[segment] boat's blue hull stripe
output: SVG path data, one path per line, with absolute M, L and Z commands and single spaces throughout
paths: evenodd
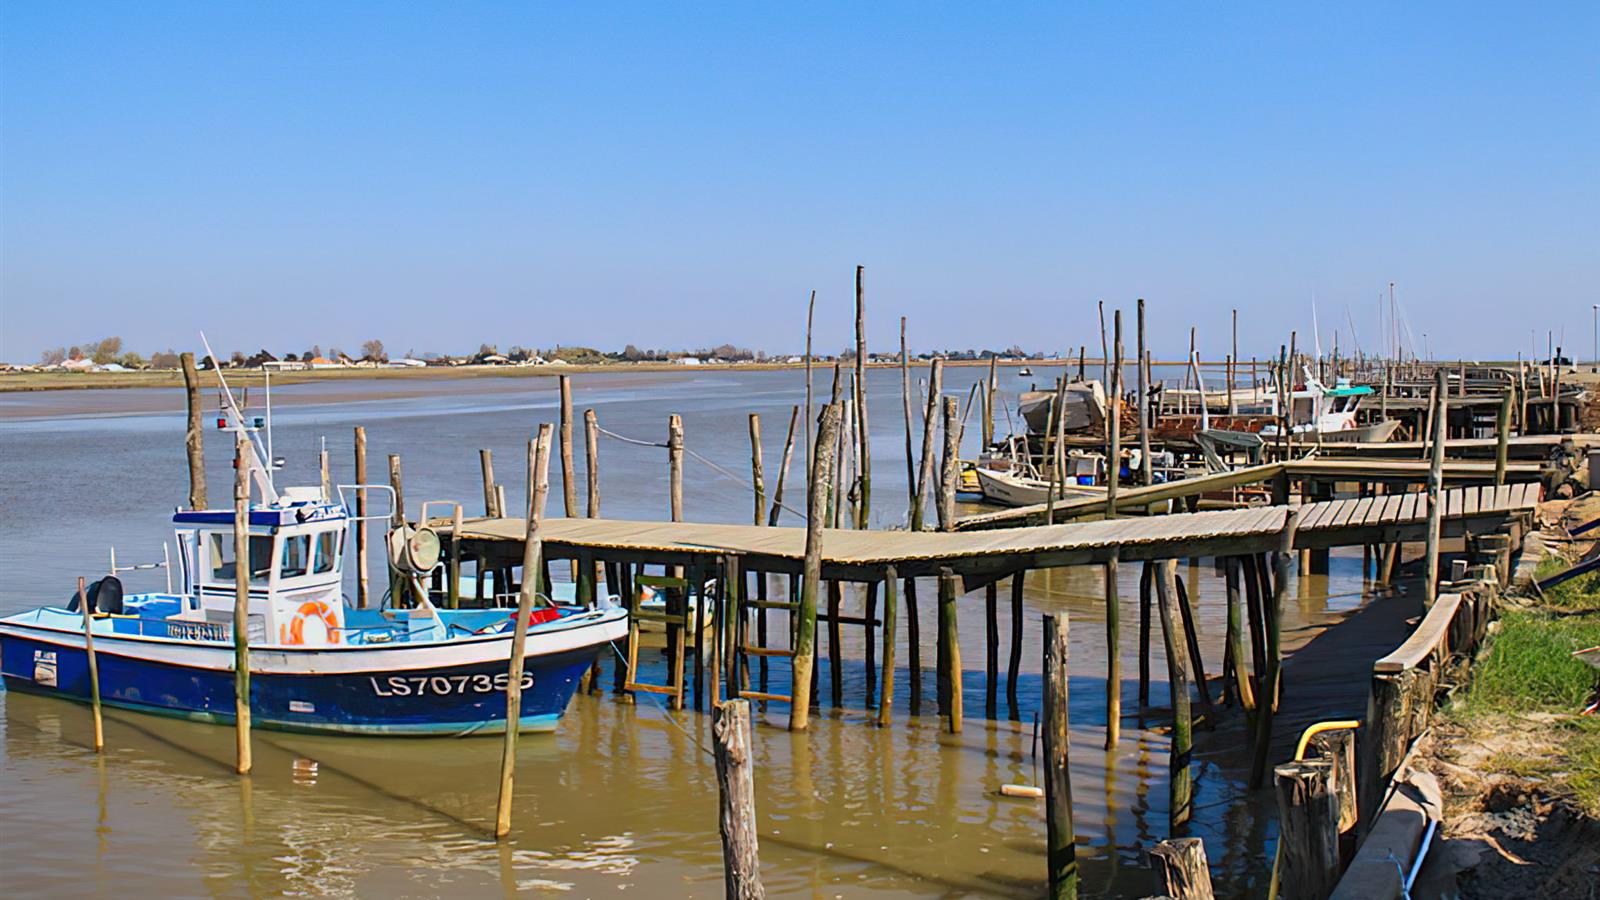
M 507 663 L 503 660 L 389 674 L 373 673 L 303 675 L 251 673 L 251 719 L 256 726 L 281 730 L 358 734 L 425 735 L 503 732 L 505 726 Z M 235 711 L 233 673 L 100 653 L 98 660 L 102 700 L 108 705 L 205 721 L 232 723 Z M 9 688 L 87 701 L 90 692 L 86 653 L 81 649 L 10 635 L 0 636 L 0 672 Z M 554 728 L 598 650 L 592 647 L 527 659 L 523 682 L 521 727 L 530 731 Z

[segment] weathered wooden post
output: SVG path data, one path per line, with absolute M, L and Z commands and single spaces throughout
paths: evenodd
M 902 316 L 900 320 L 900 360 L 903 416 L 905 432 L 904 437 L 906 465 L 908 481 L 908 517 L 912 512 L 918 500 L 917 462 L 913 448 L 913 414 L 912 409 L 908 351 L 906 335 L 907 318 Z
M 881 691 L 879 699 L 877 724 L 881 727 L 889 727 L 894 699 L 895 658 L 895 643 L 897 620 L 898 592 L 898 579 L 896 568 L 891 565 L 885 567 L 883 578 L 884 604 Z
M 989 359 L 989 367 L 988 376 L 984 393 L 984 414 L 981 451 L 987 451 L 992 445 L 994 441 L 994 407 L 997 389 L 997 355 L 991 355 Z
M 1328 762 L 1332 769 L 1332 783 L 1338 808 L 1338 824 L 1341 867 L 1347 865 L 1355 850 L 1355 829 L 1359 820 L 1356 773 L 1356 732 L 1352 727 L 1320 732 L 1311 738 L 1310 745 L 1318 757 Z
M 990 581 L 985 587 L 985 643 L 986 649 L 985 714 L 988 719 L 996 718 L 999 662 L 998 585 L 996 581 Z
M 364 518 L 367 514 L 366 467 L 367 444 L 364 426 L 354 426 L 354 457 L 355 468 L 354 477 L 358 486 L 355 492 L 356 515 L 355 534 L 357 577 L 357 604 L 359 608 L 367 608 L 370 604 L 370 591 L 367 523 Z
M 1507 390 L 1503 395 L 1496 422 L 1496 433 L 1497 439 L 1496 448 L 1494 485 L 1499 486 L 1505 484 L 1505 475 L 1507 466 L 1511 411 L 1512 411 L 1512 390 Z
M 1173 713 L 1169 787 L 1169 824 L 1175 828 L 1189 821 L 1192 816 L 1192 777 L 1190 769 L 1190 757 L 1192 750 L 1192 716 L 1187 673 L 1188 662 L 1185 642 L 1178 633 L 1181 623 L 1176 585 L 1176 560 L 1160 560 L 1155 563 L 1154 587 L 1156 591 L 1166 654 Z
M 954 397 L 946 397 L 944 401 L 944 442 L 941 475 L 939 485 L 938 519 L 940 531 L 953 531 L 955 526 L 955 497 L 959 479 L 960 462 L 959 457 L 962 428 L 959 413 L 959 401 Z
M 236 752 L 237 772 L 242 775 L 248 775 L 252 769 L 250 672 L 249 667 L 249 584 L 253 562 L 250 551 L 250 482 L 253 454 L 248 437 L 242 427 L 236 432 L 234 506 L 234 564 L 235 600 L 233 616 L 234 671 L 236 730 Z M 364 439 L 360 445 L 364 452 Z
M 807 519 L 807 530 L 792 667 L 792 679 L 790 731 L 805 730 L 808 726 L 814 664 L 818 593 L 820 588 L 822 538 L 840 410 L 837 404 L 829 404 L 822 411 L 814 444 Z
M 754 765 L 752 758 L 750 709 L 748 699 L 733 699 L 714 709 L 715 762 L 717 771 L 720 802 L 719 829 L 723 845 L 725 896 L 731 900 L 758 900 L 765 896 L 761 878 L 753 782 Z
M 1120 607 L 1118 584 L 1118 557 L 1114 548 L 1104 567 L 1104 597 L 1106 605 L 1107 652 L 1107 720 L 1105 745 L 1108 750 L 1114 748 L 1119 741 L 1121 700 L 1120 685 Z
M 1321 900 L 1331 892 L 1340 875 L 1338 799 L 1333 787 L 1332 767 L 1328 761 L 1319 759 L 1293 762 L 1277 766 L 1274 771 L 1280 816 L 1279 831 L 1280 861 L 1279 880 L 1291 897 Z
M 754 510 L 753 523 L 758 526 L 762 525 L 767 512 L 760 419 L 759 414 L 751 412 L 748 416 L 749 435 L 751 444 L 752 487 L 754 496 Z
M 86 657 L 90 684 L 91 704 L 94 734 L 94 746 L 97 753 L 103 752 L 104 742 L 100 685 L 99 686 L 97 657 L 94 645 L 92 630 L 92 611 L 86 592 L 86 579 L 80 576 L 77 580 L 79 605 L 83 615 Z
M 678 414 L 672 414 L 669 418 L 668 450 L 669 454 L 669 501 L 671 521 L 676 522 L 682 521 L 683 490 L 682 485 L 684 443 L 682 420 Z
M 1007 693 L 1008 713 L 1012 719 L 1020 719 L 1017 684 L 1023 651 L 1023 632 L 1024 602 L 1026 570 L 1019 570 L 1012 574 L 1010 597 L 1011 601 L 1010 614 L 1010 651 L 1007 674 Z
M 320 483 L 322 499 L 326 502 L 332 502 L 334 498 L 334 490 L 332 484 L 330 470 L 330 460 L 329 453 L 325 446 L 319 452 Z
M 943 360 L 937 358 L 932 361 L 924 420 L 924 427 L 916 494 L 910 510 L 910 531 L 922 531 L 927 500 L 935 474 L 934 470 L 937 415 L 942 388 L 942 376 Z
M 1155 565 L 1153 561 L 1147 560 L 1142 564 L 1139 585 L 1138 681 L 1138 701 L 1142 709 L 1149 705 L 1151 625 L 1151 608 L 1153 604 L 1153 592 Z
M 961 733 L 964 719 L 962 667 L 958 635 L 957 602 L 960 591 L 958 577 L 948 569 L 941 569 L 938 583 L 939 597 L 939 620 L 940 628 L 939 641 L 942 646 L 940 682 L 944 687 L 949 732 L 953 734 Z
M 805 425 L 806 447 L 805 464 L 809 467 L 813 462 L 814 455 L 813 428 L 815 424 L 813 413 L 813 387 L 812 370 L 813 366 L 812 345 L 812 336 L 816 291 L 812 289 L 808 303 L 804 360 L 805 372 Z M 813 479 L 812 473 L 808 467 L 807 474 L 808 492 Z
M 1121 311 L 1117 309 L 1114 313 L 1114 348 L 1115 360 L 1112 366 L 1108 393 L 1107 424 L 1106 430 L 1107 438 L 1106 450 L 1107 454 L 1107 496 L 1105 518 L 1116 518 L 1116 506 L 1120 475 L 1121 429 L 1121 409 L 1122 329 Z
M 1449 403 L 1447 373 L 1443 368 L 1436 370 L 1437 411 L 1433 433 L 1427 489 L 1428 514 L 1425 551 L 1425 579 L 1423 601 L 1425 607 L 1431 607 L 1437 596 L 1438 586 L 1441 519 L 1443 511 L 1442 476 Z
M 187 413 L 185 441 L 189 475 L 189 508 L 194 509 L 205 509 L 207 502 L 207 495 L 203 448 L 202 405 L 201 389 L 193 352 L 184 352 L 179 356 L 185 384 Z
M 1068 900 L 1077 896 L 1079 876 L 1075 850 L 1069 758 L 1070 722 L 1068 708 L 1069 662 L 1068 623 L 1065 616 L 1045 615 L 1044 620 L 1044 687 L 1042 700 L 1044 708 L 1043 738 L 1045 755 L 1044 787 L 1046 804 L 1048 880 L 1052 900 Z
M 577 485 L 574 458 L 574 414 L 570 376 L 563 374 L 558 377 L 559 391 L 559 442 L 563 485 L 564 515 L 569 518 L 576 518 L 578 514 Z
M 1293 549 L 1300 516 L 1300 507 L 1290 507 L 1280 537 L 1272 596 L 1272 605 L 1265 617 L 1265 635 L 1266 649 L 1265 672 L 1257 702 L 1255 746 L 1250 783 L 1252 787 L 1259 787 L 1265 776 L 1274 716 L 1279 701 L 1281 670 L 1281 628 L 1282 612 L 1287 598 L 1289 577 L 1294 566 Z
M 485 515 L 492 518 L 503 516 L 503 511 L 498 508 L 491 449 L 480 449 L 480 464 L 484 497 Z
M 773 527 L 777 526 L 783 506 L 783 500 L 787 477 L 791 464 L 795 443 L 796 425 L 800 410 L 799 405 L 792 407 L 776 483 L 773 494 L 770 513 L 766 523 Z
M 1254 696 L 1251 687 L 1250 676 L 1244 661 L 1243 626 L 1243 601 L 1241 591 L 1241 562 L 1238 556 L 1229 556 L 1224 559 L 1227 603 L 1227 628 L 1225 640 L 1229 659 L 1228 671 L 1236 694 L 1243 709 L 1250 711 L 1254 709 Z
M 863 284 L 864 266 L 857 265 L 856 270 L 855 285 L 856 305 L 856 352 L 854 381 L 857 448 L 857 482 L 859 486 L 856 527 L 863 530 L 869 528 L 871 485 L 870 447 L 867 407 L 866 368 L 867 346 L 864 319 L 864 288 Z
M 585 429 L 587 492 L 587 507 L 586 514 L 588 518 L 600 518 L 599 457 L 599 428 L 595 411 L 588 408 L 584 413 Z
M 498 799 L 495 835 L 498 841 L 510 833 L 514 774 L 522 706 L 522 683 L 524 672 L 527 630 L 540 579 L 537 575 L 543 564 L 541 524 L 548 491 L 548 469 L 552 434 L 550 423 L 541 423 L 536 443 L 535 462 L 536 481 L 533 490 L 533 505 L 529 512 L 522 563 L 523 572 L 514 627 L 506 689 L 507 710 Z
M 1150 424 L 1149 395 L 1149 376 L 1148 353 L 1145 346 L 1145 303 L 1143 298 L 1139 298 L 1137 304 L 1137 376 L 1138 400 L 1137 407 L 1140 423 L 1138 436 L 1141 460 L 1141 484 L 1148 485 L 1153 482 L 1149 428 Z
M 391 511 L 390 522 L 391 529 L 402 527 L 405 523 L 405 514 L 401 462 L 398 454 L 389 454 L 388 462 L 390 486 L 393 492 L 393 507 Z M 404 608 L 404 600 L 409 595 L 407 580 L 391 563 L 387 565 L 391 597 L 391 602 L 394 608 Z M 385 555 L 387 564 L 389 555 L 386 550 Z
M 1213 900 L 1214 896 L 1203 839 L 1190 837 L 1169 839 L 1154 846 L 1150 852 L 1150 859 L 1161 877 L 1166 896 L 1172 900 Z

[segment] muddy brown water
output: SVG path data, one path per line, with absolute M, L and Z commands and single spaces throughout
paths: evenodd
M 500 743 L 491 739 L 364 739 L 256 732 L 255 775 L 233 776 L 231 730 L 108 710 L 106 755 L 95 758 L 86 708 L 49 698 L 0 692 L 0 841 L 5 894 L 479 896 L 529 891 L 591 896 L 716 896 L 723 890 L 709 715 L 665 712 L 653 697 L 628 706 L 606 694 L 577 697 L 557 732 L 520 742 L 512 841 L 491 840 Z M 934 710 L 932 583 L 922 587 L 923 708 L 912 716 L 903 642 L 892 727 L 871 725 L 861 629 L 844 628 L 844 708 L 830 709 L 825 650 L 820 712 L 807 735 L 787 733 L 785 708 L 757 709 L 756 782 L 763 874 L 772 896 L 1038 896 L 1045 890 L 1043 802 L 1000 797 L 1003 783 L 1041 784 L 1034 724 L 1040 697 L 1041 612 L 1071 617 L 1071 761 L 1079 858 L 1087 895 L 1143 897 L 1156 889 L 1141 854 L 1168 834 L 1165 666 L 1156 637 L 1150 710 L 1136 703 L 1137 567 L 1125 566 L 1121 577 L 1123 737 L 1115 751 L 1104 750 L 1106 649 L 1100 570 L 1084 568 L 1031 573 L 1027 581 L 1023 664 L 1014 719 L 1003 686 L 1010 626 L 1008 593 L 1001 589 L 1001 674 L 995 719 L 985 717 L 983 594 L 960 601 L 966 731 L 949 736 Z M 78 576 L 104 573 L 112 544 L 124 563 L 159 560 L 169 511 L 186 496 L 181 391 L 122 389 L 0 399 L 0 614 L 62 601 Z M 351 425 L 367 426 L 375 481 L 389 452 L 402 454 L 412 514 L 424 498 L 480 502 L 477 448 L 491 447 L 509 496 L 520 496 L 526 438 L 556 411 L 554 379 L 433 381 L 395 397 L 386 384 L 295 385 L 274 390 L 275 452 L 287 460 L 279 485 L 316 483 L 316 449 L 326 437 L 337 481 L 351 481 Z M 769 488 L 773 484 L 790 405 L 804 401 L 800 372 L 589 374 L 575 380 L 577 409 L 594 408 L 604 428 L 646 440 L 664 440 L 668 412 L 684 416 L 688 448 L 747 478 L 746 413 L 762 413 Z M 1284 615 L 1285 646 L 1307 648 L 1288 664 L 1285 701 L 1288 726 L 1358 710 L 1371 660 L 1397 643 L 1409 601 L 1368 596 L 1358 550 L 1334 555 L 1331 575 L 1304 578 Z M 1260 893 L 1273 845 L 1273 795 L 1244 787 L 1248 755 L 1239 721 L 1225 713 L 1217 730 L 1197 737 L 1195 821 L 1187 832 L 1205 838 L 1221 895 Z M 603 512 L 614 517 L 663 518 L 667 507 L 665 451 L 604 440 L 600 449 Z M 882 527 L 904 522 L 906 489 L 897 371 L 870 373 L 875 521 Z M 690 520 L 743 522 L 750 516 L 749 486 L 690 459 L 685 470 L 686 514 Z M 1208 669 L 1218 672 L 1225 613 L 1221 581 L 1211 563 L 1178 569 L 1191 585 Z M 228 442 L 207 433 L 207 459 L 213 499 L 225 497 L 231 474 Z M 964 397 L 983 369 L 949 369 L 947 390 Z M 1000 373 L 1007 397 L 1053 374 L 1038 365 L 1033 380 Z M 129 589 L 161 588 L 160 573 L 135 573 Z M 553 472 L 552 509 L 560 509 L 559 472 Z M 783 688 L 782 661 L 773 663 L 773 688 Z

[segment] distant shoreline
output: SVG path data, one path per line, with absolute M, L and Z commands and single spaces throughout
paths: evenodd
M 803 362 L 711 363 L 689 366 L 668 362 L 615 363 L 524 366 L 514 365 L 475 365 L 398 368 L 336 368 L 274 372 L 274 385 L 370 380 L 421 380 L 493 377 L 551 377 L 567 374 L 585 374 L 605 372 L 679 372 L 805 370 Z M 182 388 L 183 378 L 180 370 L 149 370 L 143 371 L 91 373 L 67 372 L 34 372 L 0 373 L 0 394 L 44 391 L 131 388 Z M 262 369 L 223 369 L 229 382 L 242 386 L 262 383 Z M 998 360 L 998 367 L 1053 366 L 1067 364 L 1067 360 Z M 944 360 L 947 366 L 989 366 L 988 360 Z M 868 362 L 869 368 L 898 368 L 898 362 Z M 815 369 L 831 368 L 834 361 L 814 361 Z M 931 361 L 912 359 L 910 365 L 925 368 Z M 211 378 L 209 372 L 201 372 L 203 378 Z M 1086 361 L 1098 366 L 1098 359 Z

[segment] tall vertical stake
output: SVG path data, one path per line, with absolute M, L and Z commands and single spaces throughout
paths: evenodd
M 405 524 L 405 514 L 401 462 L 398 454 L 390 454 L 388 458 L 390 486 L 393 492 L 393 506 L 390 519 L 390 528 L 399 528 Z M 403 608 L 403 601 L 408 592 L 408 586 L 403 575 L 390 564 L 388 570 L 392 605 L 396 608 Z M 387 561 L 388 555 L 386 551 L 385 556 Z
M 908 353 L 906 337 L 906 317 L 902 316 L 900 320 L 900 359 L 902 398 L 905 430 L 905 453 L 908 483 L 908 521 L 917 502 L 918 492 L 917 462 L 913 448 L 913 422 Z
M 1072 900 L 1077 897 L 1079 874 L 1076 858 L 1069 759 L 1070 723 L 1068 709 L 1069 662 L 1068 623 L 1065 616 L 1045 615 L 1044 620 L 1044 711 L 1043 738 L 1045 754 L 1045 794 L 1047 821 L 1047 860 L 1049 889 L 1052 900 Z
M 492 458 L 492 451 L 488 449 L 480 449 L 480 464 L 484 497 L 485 515 L 492 518 L 496 518 L 505 514 L 498 508 Z
M 100 687 L 98 675 L 98 666 L 92 631 L 92 613 L 86 593 L 85 578 L 80 576 L 77 580 L 79 605 L 83 615 L 86 657 L 90 683 L 91 703 L 94 734 L 94 746 L 97 753 L 103 752 L 104 741 Z
M 856 480 L 859 487 L 856 528 L 864 530 L 869 527 L 871 486 L 870 448 L 867 402 L 866 367 L 867 348 L 865 327 L 864 306 L 863 266 L 857 265 L 855 279 L 856 311 L 856 351 L 854 383 L 857 449 L 857 459 Z
M 1191 768 L 1192 736 L 1192 715 L 1187 672 L 1188 662 L 1185 641 L 1179 632 L 1182 627 L 1176 584 L 1176 559 L 1155 562 L 1154 580 L 1167 660 L 1173 719 L 1169 771 L 1169 824 L 1173 829 L 1188 822 L 1192 816 L 1192 779 Z
M 1137 302 L 1137 384 L 1139 395 L 1137 407 L 1140 419 L 1140 426 L 1138 435 L 1141 461 L 1141 484 L 1148 485 L 1153 481 L 1149 430 L 1150 426 L 1148 353 L 1146 349 L 1144 299 L 1140 297 Z
M 751 444 L 752 487 L 754 496 L 754 506 L 753 523 L 758 526 L 762 525 L 766 512 L 766 496 L 761 435 L 761 427 L 759 414 L 751 412 L 748 416 L 749 435 Z
M 366 463 L 367 445 L 364 427 L 354 426 L 355 480 L 358 486 L 355 492 L 356 514 L 357 519 L 355 531 L 357 574 L 357 604 L 359 608 L 367 608 L 370 604 L 370 578 L 368 554 L 368 532 L 365 518 L 367 511 L 367 492 L 365 488 L 367 472 Z
M 784 492 L 788 473 L 791 466 L 796 434 L 796 425 L 800 409 L 798 405 L 791 408 L 791 416 L 788 426 L 777 479 L 772 498 L 771 508 L 767 522 L 768 526 L 776 527 L 783 507 Z
M 942 377 L 943 359 L 936 358 L 932 361 L 924 421 L 924 427 L 916 494 L 910 512 L 910 530 L 914 532 L 923 530 L 925 511 L 934 476 L 935 444 L 937 432 L 936 424 L 939 400 L 942 392 Z
M 570 519 L 578 516 L 577 486 L 574 459 L 574 417 L 570 376 L 564 374 L 559 376 L 559 438 L 561 467 L 563 483 L 564 515 Z
M 942 655 L 943 669 L 940 679 L 945 685 L 949 733 L 958 734 L 962 731 L 964 715 L 962 669 L 958 632 L 957 601 L 959 596 L 958 577 L 948 569 L 941 569 L 938 585 L 939 600 L 940 642 L 945 647 Z
M 676 522 L 682 521 L 683 489 L 682 483 L 684 440 L 682 421 L 678 414 L 672 414 L 669 418 L 668 450 L 669 454 L 669 505 L 671 521 Z
M 898 606 L 898 577 L 894 565 L 885 566 L 883 578 L 884 596 L 884 606 L 882 639 L 883 643 L 881 689 L 878 708 L 878 726 L 887 728 L 890 723 L 894 697 L 895 661 L 895 647 Z
M 1281 536 L 1276 561 L 1271 606 L 1264 617 L 1266 650 L 1265 672 L 1260 684 L 1260 692 L 1257 701 L 1255 748 L 1250 781 L 1251 788 L 1259 787 L 1263 782 L 1267 768 L 1267 755 L 1270 745 L 1274 713 L 1279 703 L 1281 671 L 1281 625 L 1283 610 L 1288 594 L 1289 577 L 1294 568 L 1293 548 L 1300 517 L 1300 507 L 1291 507 L 1288 511 Z
M 941 475 L 939 483 L 938 521 L 940 531 L 953 531 L 955 527 L 955 495 L 959 480 L 960 461 L 959 456 L 962 428 L 959 412 L 959 401 L 954 397 L 945 397 L 944 402 L 944 448 Z
M 587 507 L 586 514 L 588 518 L 600 518 L 599 457 L 599 428 L 595 411 L 588 408 L 584 413 L 585 431 L 587 492 Z
M 1118 560 L 1115 549 L 1104 565 L 1104 597 L 1106 605 L 1107 652 L 1107 712 L 1106 749 L 1112 749 L 1117 745 L 1120 735 L 1121 693 L 1120 680 L 1120 602 L 1118 584 Z
M 185 352 L 179 356 L 186 388 L 187 413 L 185 442 L 189 473 L 189 507 L 196 510 L 206 508 L 207 496 L 203 448 L 202 407 L 201 389 L 193 352 Z
M 725 895 L 730 900 L 761 900 L 765 895 L 760 871 L 759 846 L 753 784 L 754 763 L 752 758 L 750 709 L 748 699 L 733 699 L 713 711 L 714 756 L 718 779 L 720 805 L 719 828 L 723 846 Z
M 510 833 L 514 774 L 522 707 L 522 684 L 524 673 L 527 632 L 543 560 L 540 526 L 548 491 L 548 471 L 552 428 L 549 423 L 541 423 L 536 444 L 534 501 L 528 516 L 522 564 L 523 572 L 514 627 L 506 689 L 507 709 L 498 796 L 495 835 L 498 841 Z
M 251 705 L 249 659 L 249 582 L 254 561 L 250 551 L 249 517 L 251 462 L 253 455 L 247 435 L 242 427 L 236 433 L 234 508 L 234 559 L 235 601 L 233 618 L 234 668 L 237 772 L 242 775 L 250 774 L 252 766 L 251 743 Z
M 1443 511 L 1442 476 L 1449 403 L 1448 394 L 1447 372 L 1441 368 L 1436 370 L 1436 384 L 1437 408 L 1433 432 L 1427 488 L 1428 513 L 1426 539 L 1425 580 L 1423 600 L 1425 608 L 1430 608 L 1437 597 L 1439 564 L 1441 516 Z
M 813 411 L 813 383 L 812 372 L 813 368 L 812 337 L 816 291 L 812 289 L 808 303 L 804 360 L 805 370 L 805 424 L 806 448 L 805 463 L 807 467 L 808 503 L 810 498 L 809 491 L 814 479 L 809 467 L 813 464 L 814 451 L 813 430 L 815 422 Z
M 808 508 L 806 542 L 793 657 L 790 730 L 801 731 L 807 729 L 812 690 L 818 593 L 820 585 L 822 538 L 835 444 L 839 425 L 840 410 L 838 404 L 830 404 L 822 410 L 815 440 Z

